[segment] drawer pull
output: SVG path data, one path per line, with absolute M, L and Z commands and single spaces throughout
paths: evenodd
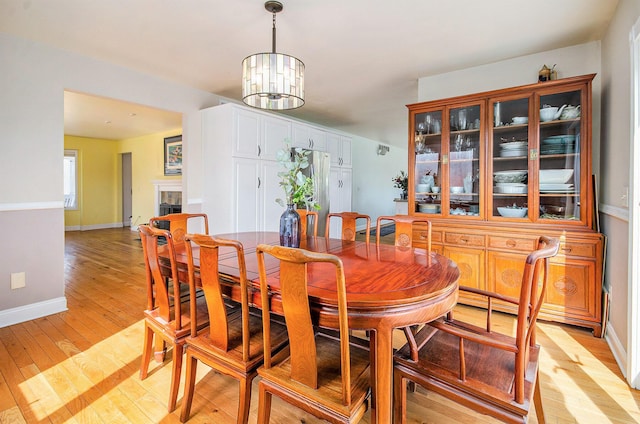
M 516 241 L 512 240 L 507 240 L 506 243 L 507 246 L 512 248 L 517 246 L 517 245 Z
M 428 238 L 427 234 L 425 233 L 420 233 L 419 236 L 421 240 L 424 240 Z
M 469 241 L 469 240 L 465 238 L 461 238 L 460 241 L 464 243 L 468 243 Z
M 563 247 L 561 250 L 565 253 L 571 253 L 572 249 L 573 248 L 567 247 Z

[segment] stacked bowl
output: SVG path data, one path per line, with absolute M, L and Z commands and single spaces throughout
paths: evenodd
M 519 157 L 527 155 L 528 146 L 528 142 L 525 140 L 519 140 L 506 142 L 500 144 L 501 151 L 500 152 L 500 157 Z

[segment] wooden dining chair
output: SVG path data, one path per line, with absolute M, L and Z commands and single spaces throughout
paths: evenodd
M 520 295 L 517 299 L 473 288 L 460 287 L 460 289 L 487 298 L 487 318 L 485 328 L 454 319 L 452 313 L 425 326 L 415 335 L 410 330 L 405 330 L 409 342 L 395 353 L 394 360 L 394 424 L 406 423 L 406 381 L 411 381 L 477 411 L 507 423 L 526 423 L 532 399 L 535 405 L 538 423 L 545 423 L 538 375 L 540 346 L 536 344 L 536 321 L 546 290 L 548 270 L 548 260 L 558 253 L 558 240 L 540 236 L 536 250 L 527 255 L 522 276 Z M 494 301 L 502 305 L 508 305 L 517 310 L 515 336 L 494 331 L 491 327 L 491 318 Z
M 406 215 L 395 215 L 391 216 L 380 216 L 377 218 L 376 235 L 376 243 L 379 244 L 381 235 L 381 224 L 385 221 L 392 221 L 395 225 L 395 234 L 394 245 L 402 247 L 410 247 L 414 245 L 413 231 L 415 223 L 425 223 L 427 226 L 427 231 L 420 234 L 420 242 L 424 241 L 426 250 L 430 252 L 431 250 L 431 223 L 428 219 Z M 415 243 L 421 246 L 421 243 Z
M 183 243 L 185 235 L 190 232 L 193 233 L 209 234 L 208 219 L 207 214 L 201 213 L 174 213 L 150 218 L 149 225 L 158 228 L 165 226 L 167 222 L 169 227 L 168 229 L 172 235 L 174 244 L 179 243 Z M 199 224 L 199 228 L 195 226 Z
M 269 336 L 270 314 L 269 307 L 263 307 L 263 316 L 265 352 L 264 365 L 257 370 L 260 376 L 259 389 L 258 424 L 269 423 L 272 397 L 273 393 L 285 401 L 318 417 L 333 423 L 354 423 L 360 420 L 368 408 L 370 377 L 369 367 L 370 357 L 368 349 L 361 344 L 351 343 L 348 330 L 345 280 L 342 261 L 337 256 L 312 252 L 306 250 L 260 244 L 257 249 L 262 305 L 269 305 L 269 285 L 265 264 L 265 254 L 271 255 L 280 261 L 279 278 L 281 298 L 289 339 L 289 348 L 283 355 L 273 356 L 269 353 L 273 342 Z M 307 289 L 308 269 L 314 266 L 313 273 L 323 279 L 336 279 L 339 332 L 331 333 L 314 329 Z
M 180 418 L 183 423 L 189 418 L 195 387 L 197 363 L 200 361 L 221 373 L 232 377 L 239 381 L 240 388 L 237 419 L 237 423 L 247 423 L 251 396 L 251 385 L 257 369 L 263 362 L 263 332 L 262 317 L 259 311 L 250 309 L 249 298 L 253 290 L 247 280 L 244 250 L 241 242 L 205 235 L 195 235 L 189 234 L 185 236 L 190 292 L 195 295 L 196 275 L 192 243 L 199 247 L 199 273 L 200 283 L 205 295 L 210 326 L 200 330 L 198 313 L 192 308 L 191 335 L 186 340 L 186 369 L 185 390 Z M 219 275 L 219 248 L 229 248 L 233 250 L 238 261 L 240 300 L 240 307 L 231 306 L 223 295 L 223 288 Z M 287 344 L 287 334 L 285 324 L 275 321 L 270 323 L 270 339 L 272 343 L 272 351 L 277 352 Z
M 330 230 L 330 222 L 332 217 L 336 217 L 341 219 L 341 240 L 355 241 L 356 235 L 356 224 L 358 219 L 362 219 L 366 220 L 366 242 L 369 243 L 370 239 L 370 217 L 367 215 L 354 212 L 342 212 L 338 213 L 329 213 L 326 219 L 325 238 L 329 238 Z
M 140 225 L 139 228 L 143 249 L 146 272 L 147 292 L 147 307 L 144 313 L 145 328 L 140 376 L 141 380 L 147 378 L 154 336 L 163 343 L 156 343 L 156 347 L 168 345 L 173 347 L 172 358 L 172 368 L 168 407 L 170 412 L 175 409 L 182 365 L 183 347 L 186 338 L 191 332 L 191 308 L 199 315 L 198 323 L 199 329 L 208 326 L 208 321 L 204 297 L 198 297 L 195 303 L 191 303 L 189 295 L 183 295 L 179 279 L 175 248 L 171 231 L 154 228 L 148 225 Z M 169 266 L 171 278 L 165 278 L 161 268 Z M 167 262 L 161 263 L 160 248 L 163 252 Z M 165 242 L 161 247 L 159 243 L 161 237 Z M 165 357 L 163 351 L 160 357 Z
M 301 218 L 300 223 L 301 221 L 301 229 L 300 234 L 305 237 L 307 236 L 307 230 L 310 218 L 312 222 L 313 228 L 312 236 L 317 237 L 318 225 L 318 212 L 305 209 L 296 209 Z

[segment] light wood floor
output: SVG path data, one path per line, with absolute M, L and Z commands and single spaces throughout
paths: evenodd
M 140 243 L 136 234 L 126 228 L 66 233 L 66 293 L 69 311 L 0 329 L 0 423 L 178 423 L 181 402 L 173 413 L 166 413 L 170 364 L 153 364 L 150 376 L 142 382 L 138 376 L 143 335 L 142 314 L 145 302 L 144 270 Z M 640 394 L 628 388 L 604 340 L 595 338 L 588 331 L 572 327 L 540 322 L 539 342 L 543 347 L 541 371 L 542 396 L 548 423 L 640 423 Z M 200 366 L 192 412 L 191 423 L 235 423 L 238 387 L 236 382 Z M 410 396 L 408 415 L 409 423 L 492 423 L 496 421 L 463 408 L 435 394 L 420 389 Z M 274 398 L 272 423 L 319 423 L 316 419 Z M 257 379 L 254 384 L 250 422 L 256 422 Z M 478 311 L 465 307 L 458 307 L 458 313 L 476 317 Z M 507 329 L 512 326 L 512 319 L 503 315 L 499 324 Z M 533 412 L 530 422 L 538 423 Z M 370 423 L 368 413 L 363 422 Z

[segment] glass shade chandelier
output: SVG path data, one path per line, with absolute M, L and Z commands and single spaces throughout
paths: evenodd
M 272 43 L 272 53 L 258 53 L 248 56 L 243 60 L 242 93 L 243 102 L 250 106 L 262 109 L 275 110 L 283 110 L 299 108 L 304 105 L 304 73 L 305 67 L 304 63 L 295 57 L 280 53 L 276 53 L 276 13 L 283 11 L 283 5 L 277 1 L 267 1 L 264 8 L 273 14 Z

